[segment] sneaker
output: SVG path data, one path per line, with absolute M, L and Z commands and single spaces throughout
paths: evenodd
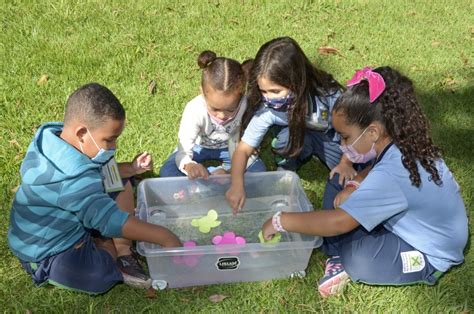
M 145 272 L 139 263 L 136 257 L 132 255 L 128 255 L 124 256 L 119 256 L 117 259 L 117 263 L 118 267 L 122 274 L 124 279 L 124 283 L 130 286 L 137 288 L 141 288 L 148 289 L 151 285 L 151 279 Z
M 340 294 L 343 290 L 345 286 L 349 283 L 350 279 L 349 275 L 345 271 L 339 256 L 335 256 L 326 260 L 326 265 L 324 277 L 320 279 L 318 289 L 320 293 L 323 297 L 326 297 Z

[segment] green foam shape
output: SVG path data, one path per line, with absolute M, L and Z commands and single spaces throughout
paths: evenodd
M 260 243 L 265 244 L 276 244 L 280 242 L 282 237 L 281 233 L 276 233 L 273 237 L 272 239 L 268 240 L 268 241 L 264 239 L 262 231 L 260 230 L 258 237 L 260 241 Z
M 209 233 L 211 229 L 216 227 L 220 225 L 221 223 L 222 222 L 217 220 L 218 216 L 218 213 L 213 209 L 212 209 L 208 211 L 207 215 L 200 218 L 194 219 L 191 221 L 191 225 L 198 228 L 200 232 L 205 233 Z

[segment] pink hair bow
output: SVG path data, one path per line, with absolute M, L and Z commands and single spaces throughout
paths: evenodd
M 356 71 L 352 79 L 347 82 L 348 87 L 358 84 L 363 79 L 367 80 L 369 84 L 369 95 L 370 103 L 374 102 L 383 92 L 385 89 L 385 83 L 383 77 L 379 73 L 375 72 L 369 67 L 365 67 L 364 69 Z

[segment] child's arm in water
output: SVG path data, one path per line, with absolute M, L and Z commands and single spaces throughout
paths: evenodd
M 301 213 L 285 212 L 280 215 L 280 225 L 288 232 L 296 232 L 305 234 L 323 236 L 323 237 L 334 236 L 346 233 L 354 229 L 359 226 L 359 223 L 342 209 L 337 208 L 333 210 L 323 210 Z M 263 235 L 266 240 L 270 240 L 277 232 L 272 223 L 272 218 L 270 218 L 263 224 L 262 229 Z
M 242 141 L 240 141 L 232 157 L 231 178 L 231 186 L 226 193 L 226 197 L 229 204 L 234 214 L 243 207 L 245 202 L 244 175 L 248 159 L 254 153 L 255 149 L 251 146 Z
M 144 222 L 130 215 L 122 228 L 123 237 L 131 240 L 135 240 L 144 241 L 157 244 L 163 247 L 178 247 L 182 246 L 182 244 L 178 237 L 172 232 L 168 229 L 164 227 Z
M 129 178 L 153 169 L 153 162 L 151 154 L 144 152 L 139 154 L 130 162 L 126 162 L 118 163 L 119 173 L 122 178 Z

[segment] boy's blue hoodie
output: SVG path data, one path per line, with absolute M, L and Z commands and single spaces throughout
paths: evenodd
M 99 230 L 102 235 L 109 237 L 120 237 L 122 233 L 122 227 L 129 214 L 119 209 L 115 201 L 105 193 L 100 172 L 101 165 L 94 163 L 85 155 L 59 137 L 63 127 L 63 123 L 48 123 L 40 127 L 28 149 L 20 169 L 22 182 L 15 196 L 11 210 L 8 237 L 9 246 L 15 255 L 23 261 L 32 262 L 38 262 L 47 257 L 60 253 L 77 243 L 86 233 L 85 228 Z

